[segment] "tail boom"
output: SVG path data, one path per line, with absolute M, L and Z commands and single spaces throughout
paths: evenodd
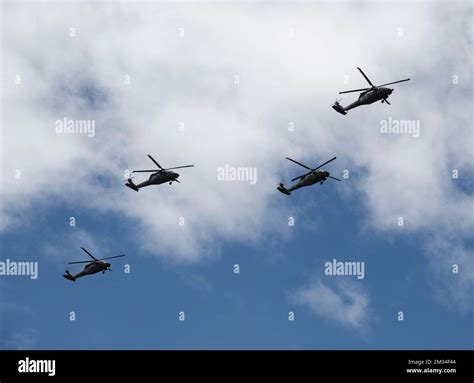
M 125 184 L 125 186 L 126 186 L 137 192 L 139 191 L 139 188 L 134 183 L 130 177 Z
M 71 281 L 75 282 L 76 278 L 72 275 L 70 273 L 67 269 L 64 274 L 63 277 Z
M 338 102 L 336 101 L 332 107 L 335 110 L 339 113 L 345 115 L 347 114 L 347 110 Z
M 291 195 L 291 192 L 283 185 L 285 184 L 279 183 L 281 184 L 277 187 L 277 191 L 278 190 L 282 193 L 287 195 Z

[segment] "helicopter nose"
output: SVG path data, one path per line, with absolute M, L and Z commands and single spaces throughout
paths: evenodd
M 105 263 L 106 268 L 108 268 L 112 265 L 110 263 Z
M 391 94 L 392 93 L 394 89 L 389 89 L 389 94 Z
M 177 173 L 173 173 L 174 177 L 177 178 L 179 177 L 179 174 Z

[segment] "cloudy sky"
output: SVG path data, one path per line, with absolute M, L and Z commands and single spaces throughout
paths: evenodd
M 468 2 L 339 2 L 226 2 L 101 2 L 2 2 L 2 85 L 0 261 L 38 261 L 39 277 L 0 276 L 0 348 L 381 348 L 473 348 L 474 342 L 472 297 L 474 292 L 472 78 L 472 5 Z M 339 91 L 367 86 L 356 67 L 361 67 L 376 85 L 410 77 L 410 82 L 394 85 L 389 105 L 379 103 L 355 109 L 343 117 L 330 107 L 337 97 L 344 106 L 356 99 L 357 93 L 338 95 Z M 147 188 L 137 193 L 123 186 L 128 171 L 153 167 L 146 155 L 151 154 L 165 167 L 194 164 L 194 168 L 180 170 L 180 183 Z M 290 198 L 276 191 L 277 185 L 305 172 L 284 157 L 289 156 L 313 167 L 336 155 L 337 159 L 325 168 L 344 182 L 329 182 L 296 191 Z M 69 282 L 61 277 L 68 261 L 83 260 L 82 245 L 100 257 L 126 253 L 126 258 L 113 261 L 113 272 Z M 325 263 L 333 260 L 365 263 L 365 277 L 325 275 Z M 256 168 L 257 182 L 218 180 L 219 167 Z M 93 134 L 59 132 L 57 125 L 65 119 L 94 121 Z M 380 127 L 390 121 L 409 121 L 421 134 L 384 134 Z M 134 181 L 146 179 L 138 173 Z

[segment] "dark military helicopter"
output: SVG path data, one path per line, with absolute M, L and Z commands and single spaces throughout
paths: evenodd
M 282 182 L 276 189 L 287 195 L 291 195 L 291 192 L 302 187 L 309 186 L 319 182 L 322 185 L 324 181 L 328 178 L 335 179 L 333 180 L 341 181 L 340 179 L 330 176 L 330 173 L 324 170 L 318 170 L 323 166 L 336 159 L 336 156 L 324 163 L 313 169 L 312 169 L 305 165 L 290 158 L 287 157 L 285 158 L 309 170 L 309 172 L 294 178 L 290 181 L 300 180 L 288 189 L 287 189 Z
M 170 168 L 164 169 L 151 155 L 147 155 L 154 163 L 160 169 L 148 170 L 136 170 L 132 173 L 145 172 L 150 172 L 154 173 L 150 175 L 149 179 L 137 185 L 133 183 L 132 178 L 128 178 L 127 182 L 125 185 L 134 190 L 138 192 L 140 188 L 152 185 L 159 185 L 168 182 L 170 186 L 174 182 L 179 182 L 178 180 L 179 174 L 170 170 L 182 168 L 193 167 L 194 165 L 181 166 Z
M 362 91 L 359 96 L 358 100 L 349 105 L 345 107 L 341 106 L 337 100 L 332 107 L 338 112 L 344 115 L 347 114 L 348 110 L 349 110 L 362 105 L 367 105 L 375 102 L 381 100 L 382 103 L 386 103 L 391 106 L 387 99 L 393 91 L 393 89 L 387 88 L 384 86 L 411 80 L 409 78 L 376 86 L 372 84 L 372 83 L 362 70 L 358 66 L 357 68 L 366 80 L 370 85 L 372 87 L 351 90 L 339 92 L 339 94 L 349 93 Z
M 106 270 L 112 271 L 110 267 L 112 265 L 104 260 L 115 258 L 122 257 L 126 256 L 124 254 L 116 256 L 108 257 L 100 259 L 95 258 L 89 251 L 82 247 L 81 249 L 92 258 L 92 261 L 88 260 L 84 261 L 69 262 L 68 264 L 76 264 L 87 263 L 83 270 L 77 274 L 73 276 L 67 269 L 63 277 L 69 280 L 74 281 L 78 278 L 88 275 L 95 274 L 101 272 L 104 274 Z

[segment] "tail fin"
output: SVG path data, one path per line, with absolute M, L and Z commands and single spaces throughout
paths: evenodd
M 333 109 L 342 114 L 345 115 L 347 114 L 347 111 L 340 105 L 338 101 L 336 101 L 332 107 Z
M 291 195 L 291 192 L 287 189 L 286 188 L 283 183 L 279 183 L 281 184 L 277 187 L 277 191 L 278 190 L 284 194 L 289 195 Z
M 125 186 L 126 186 L 137 192 L 139 191 L 139 189 L 133 182 L 131 178 L 129 178 L 125 184 Z
M 75 282 L 76 278 L 73 277 L 75 276 L 72 276 L 68 270 L 66 270 L 64 275 L 62 276 L 65 278 L 74 282 Z

